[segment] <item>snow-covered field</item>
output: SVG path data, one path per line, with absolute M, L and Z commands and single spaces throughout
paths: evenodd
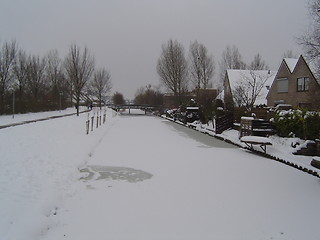
M 10 124 L 19 123 L 27 121 L 31 121 L 37 119 L 41 119 L 54 116 L 58 116 L 68 114 L 75 113 L 75 109 L 73 108 L 69 108 L 61 111 L 50 111 L 46 112 L 30 113 L 22 114 L 8 115 L 0 116 L 0 126 L 2 126 Z M 86 109 L 87 108 L 81 108 L 82 111 Z
M 208 136 L 157 117 L 140 115 L 118 115 L 108 110 L 107 123 L 87 135 L 85 133 L 86 114 L 24 125 L 0 130 L 0 227 L 1 239 L 10 240 L 49 240 L 70 239 L 74 240 L 101 239 L 246 239 L 304 239 L 315 240 L 320 238 L 319 219 L 320 182 L 317 178 L 269 159 L 263 158 Z

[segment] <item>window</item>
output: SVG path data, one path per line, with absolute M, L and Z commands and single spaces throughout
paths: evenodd
M 307 91 L 309 90 L 309 78 L 307 77 L 300 77 L 302 78 L 298 78 L 297 81 L 297 90 L 298 92 Z
M 277 85 L 278 93 L 281 93 L 288 92 L 288 79 L 284 78 L 280 79 L 277 79 Z

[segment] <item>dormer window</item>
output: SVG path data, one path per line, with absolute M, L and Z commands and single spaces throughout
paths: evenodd
M 309 78 L 307 77 L 300 77 L 302 78 L 298 78 L 297 81 L 297 91 L 299 92 L 308 91 L 309 89 Z

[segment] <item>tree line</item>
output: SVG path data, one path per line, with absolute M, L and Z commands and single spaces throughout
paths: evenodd
M 211 81 L 216 72 L 215 63 L 213 57 L 204 45 L 196 41 L 190 44 L 189 55 L 187 58 L 184 48 L 182 44 L 175 40 L 170 39 L 168 42 L 162 45 L 162 51 L 157 63 L 157 71 L 161 82 L 179 101 L 179 97 L 187 92 L 189 87 L 193 89 L 205 89 L 213 85 Z M 298 38 L 298 44 L 303 46 L 308 60 L 312 64 L 316 77 L 320 77 L 320 20 L 320 0 L 310 0 L 308 8 L 312 20 L 308 29 L 302 36 Z M 219 75 L 215 87 L 221 90 L 223 81 L 227 69 L 243 69 L 255 71 L 256 70 L 269 70 L 268 66 L 259 53 L 255 55 L 251 63 L 246 64 L 236 46 L 227 46 L 222 54 L 220 63 L 218 61 L 219 69 Z M 248 86 L 243 86 L 238 88 L 238 97 L 239 103 L 243 103 L 252 106 L 256 97 L 248 97 Z M 283 54 L 283 58 L 296 58 L 297 56 L 290 50 Z M 254 88 L 260 89 L 266 79 L 260 79 L 260 83 L 249 83 Z M 254 81 L 258 80 L 255 75 L 253 77 Z M 259 93 L 259 91 L 254 92 Z
M 157 63 L 157 71 L 161 82 L 166 88 L 177 100 L 177 106 L 181 103 L 181 97 L 187 93 L 190 88 L 195 90 L 198 99 L 200 98 L 198 89 L 206 89 L 212 86 L 212 79 L 215 74 L 219 74 L 214 85 L 216 88 L 221 90 L 227 69 L 244 70 L 250 70 L 251 78 L 245 79 L 247 83 L 237 87 L 235 97 L 237 105 L 246 106 L 249 110 L 252 109 L 256 99 L 268 78 L 266 77 L 261 77 L 254 73 L 257 70 L 270 70 L 268 66 L 259 53 L 255 55 L 253 60 L 249 64 L 245 63 L 240 52 L 236 46 L 227 46 L 222 54 L 221 59 L 218 63 L 219 67 L 219 72 L 217 72 L 212 54 L 210 54 L 204 45 L 196 41 L 190 44 L 188 57 L 182 44 L 176 40 L 170 39 L 168 42 L 162 45 L 162 51 Z M 304 47 L 306 57 L 311 65 L 316 77 L 320 79 L 320 0 L 311 0 L 309 3 L 309 13 L 312 19 L 310 26 L 302 36 L 297 38 L 299 44 Z M 283 58 L 297 58 L 293 51 L 289 50 L 283 53 Z
M 211 88 L 213 85 L 212 78 L 217 73 L 214 60 L 213 55 L 208 52 L 207 47 L 196 41 L 190 44 L 189 57 L 187 58 L 183 45 L 176 40 L 174 42 L 171 38 L 167 43 L 162 45 L 162 51 L 157 63 L 157 71 L 161 82 L 176 98 L 179 103 L 179 97 L 185 94 L 190 87 L 195 90 L 197 98 L 200 89 L 204 89 Z M 227 46 L 222 55 L 221 60 L 219 63 L 219 73 L 218 80 L 215 84 L 215 88 L 222 89 L 222 80 L 224 79 L 226 70 L 229 69 L 268 70 L 268 67 L 262 57 L 259 53 L 254 56 L 254 58 L 250 64 L 245 63 L 239 50 L 236 46 Z
M 75 44 L 71 45 L 68 53 L 64 58 L 60 58 L 57 50 L 51 50 L 44 56 L 40 56 L 32 54 L 28 54 L 23 49 L 19 48 L 16 40 L 3 42 L 0 51 L 0 114 L 7 114 L 12 112 L 19 113 L 53 110 L 63 109 L 75 105 L 78 115 L 80 103 L 91 104 L 94 102 L 101 107 L 112 87 L 110 72 L 105 68 L 96 68 L 94 58 L 86 47 L 81 51 L 80 47 Z

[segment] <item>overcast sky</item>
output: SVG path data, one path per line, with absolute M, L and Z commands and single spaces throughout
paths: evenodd
M 292 49 L 297 55 L 302 53 L 295 38 L 303 34 L 309 22 L 307 7 L 308 0 L 161 0 L 0 0 L 0 38 L 2 42 L 14 39 L 18 42 L 19 46 L 29 53 L 43 55 L 52 49 L 57 49 L 61 58 L 64 58 L 72 42 L 82 47 L 87 46 L 92 55 L 94 55 L 97 67 L 105 67 L 111 72 L 113 85 L 112 92 L 119 91 L 127 98 L 132 99 L 137 89 L 148 84 L 159 85 L 160 83 L 156 70 L 157 61 L 161 53 L 161 45 L 165 43 L 170 39 L 177 40 L 183 44 L 187 55 L 190 43 L 196 40 L 206 46 L 215 59 L 217 71 L 222 51 L 229 45 L 234 45 L 238 47 L 245 61 L 250 62 L 256 53 L 260 53 L 272 70 L 277 70 L 284 52 Z

